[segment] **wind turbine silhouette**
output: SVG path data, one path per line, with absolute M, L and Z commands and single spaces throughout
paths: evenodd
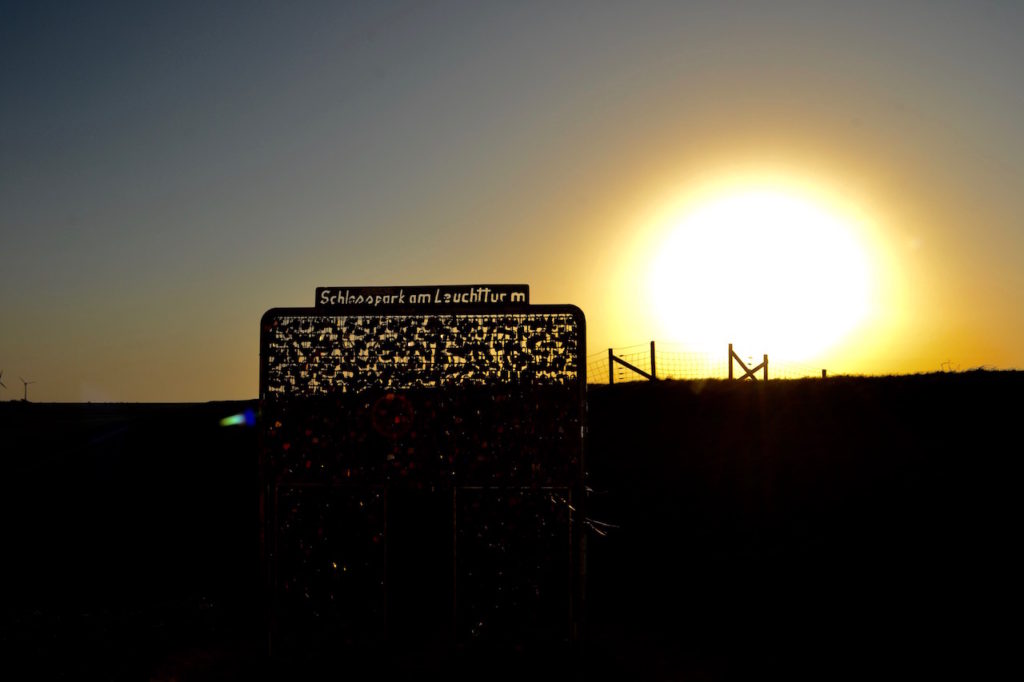
M 23 378 L 19 376 L 19 379 L 22 381 L 24 389 L 24 396 L 23 401 L 27 403 L 27 387 L 28 385 L 36 383 L 36 381 L 27 381 Z

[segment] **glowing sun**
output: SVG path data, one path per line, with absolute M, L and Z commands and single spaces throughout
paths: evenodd
M 854 330 L 867 315 L 871 299 L 871 267 L 855 227 L 809 200 L 769 189 L 728 194 L 703 204 L 674 219 L 656 253 L 649 273 L 654 311 L 664 332 L 675 339 L 720 350 L 731 341 L 750 354 L 773 353 L 787 359 L 802 360 L 815 357 Z

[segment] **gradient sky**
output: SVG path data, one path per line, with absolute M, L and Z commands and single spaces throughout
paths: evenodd
M 576 303 L 587 313 L 590 351 L 666 338 L 647 289 L 646 266 L 664 228 L 656 218 L 681 198 L 756 176 L 804 186 L 857 218 L 890 265 L 885 285 L 899 307 L 817 360 L 833 372 L 874 373 L 936 371 L 945 360 L 960 366 L 1020 367 L 1024 340 L 1024 125 L 1024 5 L 1018 2 L 717 2 L 56 3 L 35 1 L 0 5 L 0 361 L 8 399 L 21 397 L 19 375 L 34 381 L 29 398 L 40 401 L 195 401 L 254 397 L 257 393 L 258 321 L 268 307 L 312 305 L 315 286 L 500 282 L 529 282 L 535 303 Z

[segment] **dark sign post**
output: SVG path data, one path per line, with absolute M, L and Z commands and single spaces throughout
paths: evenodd
M 268 310 L 261 322 L 260 400 L 262 413 L 261 518 L 268 590 L 271 653 L 286 658 L 385 650 L 413 657 L 474 646 L 522 647 L 568 643 L 578 638 L 583 592 L 583 434 L 585 413 L 585 319 L 579 308 L 567 305 L 530 305 L 524 284 L 439 287 L 317 288 L 317 307 Z

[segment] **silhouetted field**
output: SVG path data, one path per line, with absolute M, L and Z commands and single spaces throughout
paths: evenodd
M 1016 620 L 1019 523 L 1014 485 L 1024 373 L 975 373 L 769 382 L 667 382 L 590 387 L 587 516 L 615 526 L 588 536 L 588 633 L 581 669 L 588 679 L 748 679 L 773 674 L 806 677 L 916 677 L 953 671 L 976 677 L 1013 662 L 1014 638 L 1005 619 Z M 219 419 L 256 404 L 252 402 L 169 405 L 50 405 L 0 402 L 0 441 L 5 461 L 3 646 L 39 678 L 184 679 L 291 678 L 263 660 L 257 525 L 257 428 L 219 427 Z M 505 662 L 484 660 L 478 678 L 511 670 Z
M 601 650 L 625 671 L 650 665 L 651 677 L 675 677 L 676 670 L 707 670 L 712 677 L 755 678 L 766 670 L 811 677 L 918 677 L 957 670 L 972 676 L 1010 658 L 1010 633 L 1002 621 L 1011 601 L 1011 538 L 1019 536 L 1019 514 L 1008 490 L 1015 481 L 1022 373 L 973 373 L 963 374 L 742 383 L 669 383 L 600 387 L 590 393 L 592 517 L 621 523 L 622 529 L 590 542 L 591 621 Z M 636 649 L 616 647 L 619 638 L 637 640 Z

